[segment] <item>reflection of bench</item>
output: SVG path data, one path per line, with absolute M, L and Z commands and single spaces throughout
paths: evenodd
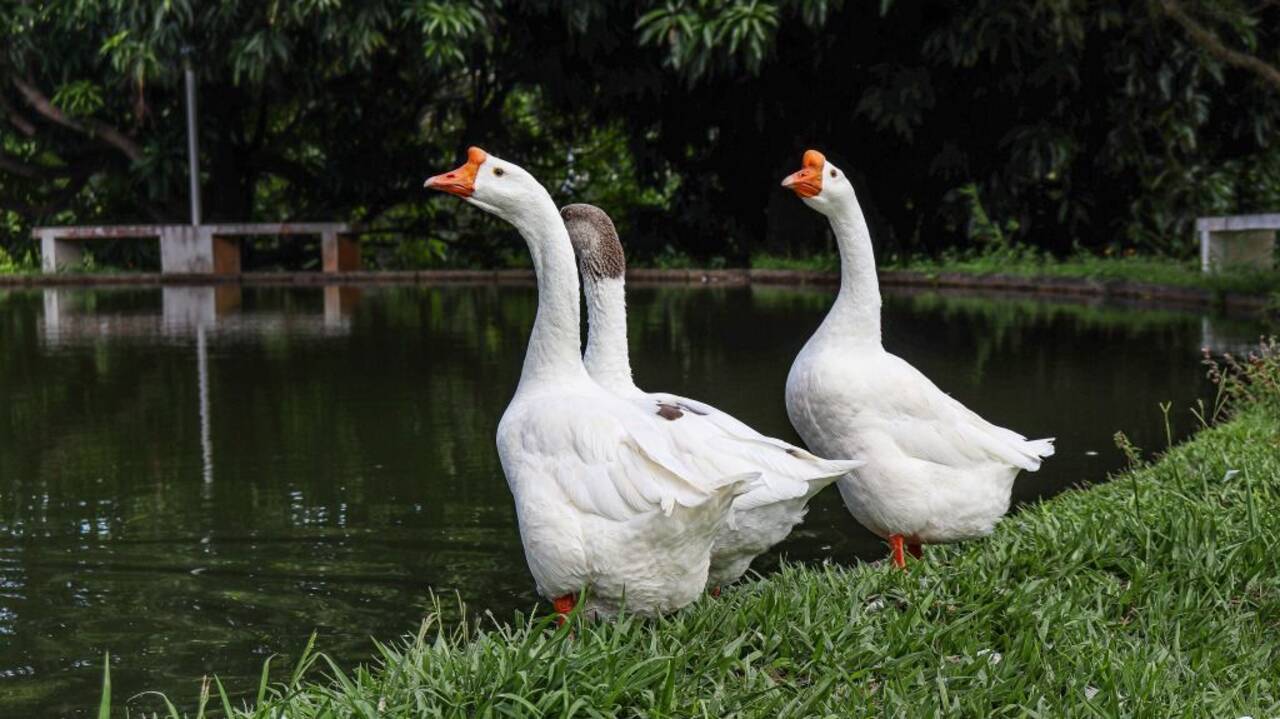
M 1265 269 L 1273 268 L 1276 233 L 1280 228 L 1280 214 L 1261 214 L 1255 215 L 1197 218 L 1196 227 L 1200 242 L 1202 271 L 1208 272 L 1234 265 L 1248 265 Z
M 253 224 L 145 225 L 58 227 L 41 227 L 33 229 L 33 235 L 41 240 L 43 272 L 51 272 L 79 266 L 84 252 L 81 243 L 97 239 L 134 238 L 159 238 L 161 253 L 161 273 L 166 274 L 237 274 L 241 272 L 239 237 L 274 235 L 319 235 L 321 239 L 322 267 L 324 272 L 358 270 L 360 265 L 359 247 L 347 223 L 259 223 Z

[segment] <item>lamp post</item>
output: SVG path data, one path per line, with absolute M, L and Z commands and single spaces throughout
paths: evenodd
M 191 60 L 193 49 L 188 45 L 182 48 L 184 69 L 189 167 L 189 192 L 191 224 L 195 226 L 201 225 L 201 199 L 200 194 L 197 125 L 196 82 Z

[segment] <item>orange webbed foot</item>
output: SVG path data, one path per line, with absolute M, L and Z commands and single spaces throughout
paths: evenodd
M 576 605 L 577 599 L 576 595 L 569 594 L 553 599 L 553 607 L 557 615 L 557 625 L 562 627 L 567 619 L 567 616 L 572 612 Z

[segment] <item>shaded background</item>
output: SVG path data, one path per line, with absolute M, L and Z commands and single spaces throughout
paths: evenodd
M 1191 220 L 1198 214 L 1275 210 L 1280 204 L 1280 4 L 1247 0 L 976 0 L 969 2 L 798 0 L 570 0 L 371 0 L 361 3 L 158 0 L 20 0 L 0 5 L 0 249 L 0 265 L 24 261 L 31 224 L 186 220 L 185 142 L 181 90 L 183 47 L 190 47 L 200 82 L 202 163 L 207 221 L 337 219 L 360 221 L 385 233 L 367 238 L 367 263 L 380 267 L 493 266 L 527 262 L 493 219 L 420 191 L 423 177 L 454 165 L 471 142 L 525 166 L 543 179 L 558 200 L 597 202 L 615 215 L 637 260 L 655 263 L 743 264 L 753 252 L 806 256 L 832 248 L 823 223 L 776 188 L 807 146 L 819 147 L 854 177 L 884 258 L 991 241 L 1016 241 L 1053 252 L 1133 250 L 1184 257 L 1192 252 Z M 260 241 L 247 247 L 246 266 L 304 268 L 312 253 L 298 244 Z M 127 269 L 155 267 L 153 243 L 96 244 L 96 258 Z

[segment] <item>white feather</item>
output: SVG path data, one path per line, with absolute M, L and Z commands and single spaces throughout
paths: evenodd
M 653 422 L 641 409 L 612 395 L 588 376 L 580 356 L 578 281 L 570 241 L 553 202 L 540 184 L 519 167 L 474 148 L 468 154 L 468 171 L 459 175 L 474 178 L 466 201 L 512 222 L 528 244 L 538 278 L 538 309 L 528 344 L 520 383 L 497 428 L 497 451 L 515 503 L 524 553 L 540 594 L 552 600 L 588 592 L 588 614 L 609 615 L 622 609 L 648 616 L 672 611 L 698 599 L 705 587 L 712 545 L 718 531 L 731 517 L 733 499 L 759 475 L 712 472 L 685 457 L 672 428 Z M 458 181 L 452 173 L 448 182 L 437 184 L 453 189 Z
M 754 558 L 785 538 L 804 517 L 808 499 L 862 462 L 851 460 L 827 460 L 780 440 L 765 436 L 734 417 L 705 403 L 672 394 L 642 392 L 633 383 L 626 332 L 625 282 L 620 273 L 608 277 L 596 269 L 611 264 L 602 260 L 605 255 L 620 262 L 622 250 L 607 215 L 592 206 L 576 205 L 562 211 L 569 220 L 569 229 L 583 274 L 590 326 L 585 362 L 591 377 L 619 397 L 628 400 L 655 425 L 670 435 L 677 462 L 708 476 L 753 476 L 758 477 L 735 499 L 730 520 L 720 527 L 711 555 L 708 584 L 714 588 L 738 580 Z
M 912 542 L 950 542 L 988 534 L 1008 509 L 1013 481 L 1020 470 L 1035 471 L 1053 451 L 1052 439 L 1028 440 L 1017 432 L 994 425 L 953 399 L 907 362 L 883 350 L 880 332 L 880 298 L 869 232 L 848 178 L 829 162 L 819 169 L 821 191 L 803 201 L 829 218 L 840 248 L 842 272 L 840 292 L 829 314 L 795 360 L 787 380 L 787 410 L 795 429 L 815 451 L 825 456 L 858 456 L 866 463 L 838 483 L 843 499 L 854 517 L 880 536 L 902 535 Z

